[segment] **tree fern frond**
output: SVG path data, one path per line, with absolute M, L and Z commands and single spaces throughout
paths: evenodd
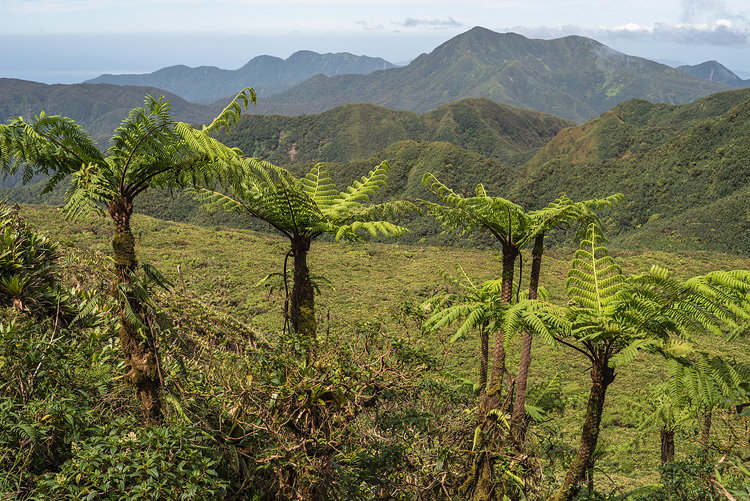
M 322 211 L 339 201 L 341 199 L 341 195 L 328 173 L 323 164 L 320 163 L 315 165 L 305 177 L 300 180 L 304 191 L 315 203 Z
M 210 133 L 222 129 L 227 130 L 233 126 L 240 120 L 242 111 L 247 110 L 249 103 L 257 104 L 257 95 L 253 88 L 247 87 L 239 92 L 234 98 L 208 126 L 205 126 L 203 130 Z
M 387 161 L 383 161 L 373 170 L 368 175 L 363 177 L 358 181 L 354 181 L 347 189 L 345 193 L 341 193 L 340 201 L 337 203 L 346 209 L 354 204 L 358 204 L 369 201 L 373 197 L 385 189 L 387 182 L 387 175 L 390 170 L 390 166 Z
M 610 367 L 616 367 L 628 364 L 634 360 L 639 351 L 645 350 L 657 343 L 655 339 L 636 339 L 611 358 L 609 363 Z
M 556 345 L 558 340 L 570 335 L 572 326 L 567 318 L 564 310 L 553 305 L 539 300 L 523 300 L 508 309 L 504 318 L 503 331 L 507 333 L 521 332 L 527 329 L 543 339 L 547 344 Z

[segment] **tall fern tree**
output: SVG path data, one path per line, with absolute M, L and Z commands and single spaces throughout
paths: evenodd
M 462 197 L 442 183 L 432 174 L 428 173 L 423 177 L 423 182 L 437 196 L 442 198 L 442 204 L 421 200 L 422 206 L 439 221 L 446 231 L 478 232 L 491 234 L 502 247 L 501 281 L 501 300 L 507 304 L 512 303 L 515 264 L 523 248 L 533 242 L 532 265 L 530 276 L 529 297 L 536 298 L 540 277 L 545 235 L 553 229 L 571 226 L 585 226 L 588 222 L 597 220 L 595 210 L 619 203 L 623 195 L 618 194 L 602 199 L 574 202 L 564 196 L 540 210 L 526 212 L 521 206 L 501 197 L 491 197 L 480 183 L 476 188 L 475 197 Z M 491 417 L 494 410 L 506 411 L 512 400 L 511 436 L 516 445 L 520 447 L 524 439 L 528 421 L 526 417 L 525 408 L 533 336 L 531 331 L 524 332 L 518 374 L 515 383 L 515 391 L 511 391 L 503 398 L 502 393 L 504 376 L 506 372 L 505 352 L 506 337 L 503 329 L 497 328 L 487 391 L 482 396 L 478 410 L 481 419 L 489 415 L 483 426 L 486 432 L 492 429 Z M 465 489 L 473 492 L 474 499 L 486 499 L 492 484 L 491 473 L 491 461 L 488 455 L 479 455 Z M 482 357 L 487 356 L 488 350 L 482 349 Z M 481 359 L 480 365 L 488 363 Z
M 537 300 L 526 300 L 512 307 L 506 315 L 505 327 L 506 331 L 532 330 L 550 343 L 570 348 L 585 356 L 591 364 L 591 386 L 578 451 L 568 470 L 563 484 L 552 499 L 556 501 L 575 499 L 587 470 L 592 467 L 607 389 L 614 380 L 617 369 L 632 361 L 640 351 L 646 351 L 666 355 L 683 353 L 693 334 L 706 331 L 721 335 L 723 325 L 735 330 L 750 320 L 747 295 L 750 290 L 750 271 L 713 272 L 682 282 L 673 278 L 667 270 L 654 265 L 648 273 L 627 278 L 602 244 L 604 239 L 597 225 L 592 224 L 574 257 L 568 275 L 566 286 L 572 306 L 560 307 Z
M 131 222 L 135 198 L 149 188 L 183 183 L 213 176 L 212 172 L 234 171 L 241 162 L 240 152 L 226 147 L 211 136 L 217 131 L 233 125 L 239 118 L 243 107 L 256 100 L 255 92 L 248 88 L 239 93 L 213 122 L 199 130 L 173 119 L 170 101 L 147 96 L 144 107 L 134 109 L 114 133 L 109 150 L 101 152 L 83 129 L 68 118 L 49 116 L 42 112 L 28 122 L 19 117 L 0 127 L 0 168 L 7 173 L 14 173 L 23 168 L 23 182 L 28 182 L 36 174 L 50 175 L 43 192 L 51 191 L 56 184 L 68 176 L 72 177 L 65 208 L 68 217 L 75 218 L 86 212 L 95 211 L 110 214 L 115 230 L 112 244 L 116 275 L 115 289 L 120 297 L 120 341 L 128 372 L 125 379 L 133 385 L 144 412 L 144 420 L 149 423 L 158 422 L 162 416 L 157 356 L 153 337 L 145 325 L 143 306 L 133 281 L 138 264 Z
M 226 194 L 202 188 L 197 194 L 204 207 L 210 210 L 220 208 L 232 212 L 239 212 L 266 222 L 290 240 L 290 248 L 285 258 L 293 258 L 293 283 L 289 306 L 289 317 L 292 329 L 309 340 L 315 340 L 317 329 L 315 310 L 314 289 L 310 276 L 307 258 L 312 242 L 322 234 L 331 234 L 338 241 L 342 239 L 356 241 L 380 234 L 389 237 L 402 235 L 407 229 L 380 218 L 395 217 L 397 213 L 412 207 L 408 202 L 395 202 L 373 205 L 365 205 L 373 197 L 385 189 L 390 165 L 384 161 L 367 175 L 356 181 L 343 192 L 339 191 L 322 164 L 315 165 L 305 177 L 299 179 L 285 169 L 266 162 L 250 158 L 246 160 L 244 173 L 232 177 Z M 282 276 L 286 277 L 286 259 Z

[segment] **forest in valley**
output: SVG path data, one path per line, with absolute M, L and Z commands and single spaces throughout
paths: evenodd
M 278 116 L 249 119 L 244 115 L 257 97 L 248 87 L 204 127 L 175 120 L 169 100 L 150 97 L 115 129 L 106 151 L 71 119 L 45 113 L 0 124 L 0 168 L 45 196 L 58 196 L 62 207 L 0 202 L 0 496 L 9 499 L 206 499 L 683 500 L 750 499 L 750 357 L 746 346 L 750 316 L 750 278 L 744 217 L 717 217 L 743 203 L 735 189 L 745 142 L 746 91 L 735 91 L 678 106 L 629 101 L 580 126 L 552 117 L 492 108 L 482 100 L 464 101 L 422 116 L 405 112 L 387 119 L 377 107 L 335 109 L 336 119 L 322 114 L 284 126 L 286 138 L 278 136 Z M 364 136 L 313 136 L 351 111 L 368 114 L 366 138 L 375 145 L 361 157 L 341 159 L 334 151 Z M 499 147 L 486 116 L 474 122 L 476 109 L 510 114 L 531 127 Z M 473 139 L 488 157 L 439 141 L 452 125 L 467 125 L 459 136 Z M 186 201 L 178 221 L 148 215 L 174 209 L 159 204 L 169 196 Z M 636 159 L 650 176 L 642 183 L 621 173 Z M 209 224 L 193 225 L 197 210 L 219 217 Z M 279 166 L 298 147 L 305 164 Z M 679 247 L 698 242 L 691 230 L 704 236 L 697 251 Z M 452 170 L 452 158 L 474 169 Z M 674 224 L 687 214 L 695 224 Z M 583 187 L 592 170 L 602 174 Z

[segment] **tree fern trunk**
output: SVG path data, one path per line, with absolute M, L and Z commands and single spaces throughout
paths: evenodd
M 124 298 L 115 290 L 119 304 L 120 322 L 119 336 L 126 365 L 129 369 L 124 380 L 134 386 L 137 398 L 143 409 L 145 424 L 155 424 L 161 421 L 162 413 L 156 354 L 154 350 L 154 341 L 148 328 L 139 331 L 136 318 L 143 322 L 144 313 L 141 305 L 132 293 L 126 293 Z M 132 203 L 125 202 L 111 203 L 108 210 L 115 224 L 116 232 L 112 242 L 114 263 L 117 279 L 116 287 L 120 284 L 132 284 L 132 276 L 138 266 L 135 251 L 135 241 L 130 228 L 130 219 L 132 212 Z
M 608 359 L 604 357 L 594 364 L 591 371 L 592 383 L 579 447 L 576 455 L 568 471 L 563 484 L 553 497 L 551 501 L 571 501 L 576 497 L 584 480 L 588 470 L 594 466 L 592 460 L 598 441 L 599 430 L 607 388 L 614 379 L 614 370 L 608 366 Z
M 675 451 L 674 434 L 674 430 L 669 430 L 663 429 L 660 430 L 661 448 L 661 464 L 663 465 L 674 460 Z
M 499 408 L 502 395 L 503 378 L 506 371 L 506 355 L 504 347 L 504 331 L 498 330 L 496 334 L 495 344 L 493 354 L 493 360 L 489 386 L 483 405 L 483 413 Z M 510 245 L 503 248 L 501 298 L 505 303 L 510 303 L 512 298 L 512 293 L 515 261 L 518 254 L 518 250 Z
M 488 364 L 489 346 L 489 334 L 487 328 L 487 322 L 484 322 L 481 327 L 480 332 L 481 349 L 480 370 L 479 384 L 480 386 L 480 398 L 484 398 L 486 394 L 487 388 Z
M 486 393 L 480 397 L 477 416 L 482 430 L 481 442 L 490 450 L 500 445 L 499 427 L 496 423 L 496 416 L 489 415 L 490 411 L 500 409 L 501 405 L 503 381 L 506 370 L 506 355 L 504 347 L 504 334 L 502 330 L 497 330 L 489 386 Z M 494 481 L 492 473 L 494 462 L 491 453 L 478 453 L 471 468 L 477 473 L 473 478 L 474 485 L 468 488 L 472 493 L 472 501 L 482 501 L 492 498 L 494 490 Z M 518 250 L 511 246 L 505 246 L 503 250 L 501 300 L 511 303 L 515 260 L 518 255 Z
M 523 335 L 518 376 L 516 382 L 516 391 L 511 422 L 511 435 L 515 444 L 519 446 L 523 444 L 528 424 L 526 417 L 525 409 L 528 381 L 528 377 L 531 361 L 531 351 L 533 336 L 531 330 L 526 330 Z M 538 288 L 544 244 L 544 233 L 536 237 L 532 253 L 532 264 L 530 276 L 529 299 L 536 299 Z
M 292 250 L 294 258 L 294 266 L 293 285 L 290 309 L 290 317 L 293 330 L 297 333 L 313 340 L 316 338 L 316 332 L 317 328 L 315 316 L 314 290 L 310 277 L 307 262 L 307 254 L 310 248 L 310 239 L 306 237 L 296 237 L 292 242 Z

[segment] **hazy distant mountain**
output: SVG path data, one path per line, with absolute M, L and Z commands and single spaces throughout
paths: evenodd
M 105 74 L 85 82 L 88 83 L 107 83 L 121 85 L 151 86 L 163 89 L 178 95 L 189 101 L 200 103 L 211 103 L 219 99 L 236 95 L 238 91 L 246 87 L 253 87 L 260 96 L 265 96 L 288 89 L 315 75 L 320 74 L 330 76 L 349 74 L 365 74 L 396 67 L 383 59 L 364 56 L 358 56 L 348 53 L 331 53 L 321 54 L 310 51 L 297 51 L 286 60 L 276 57 L 259 55 L 237 70 L 226 70 L 211 66 L 204 66 L 193 68 L 182 65 L 168 67 L 148 74 L 129 74 L 117 75 Z
M 536 40 L 512 33 L 502 34 L 477 27 L 444 43 L 428 54 L 421 55 L 405 67 L 395 68 L 366 75 L 349 75 L 333 77 L 318 75 L 293 88 L 266 98 L 254 112 L 292 114 L 317 113 L 346 103 L 369 102 L 391 108 L 425 112 L 446 103 L 467 97 L 484 97 L 513 106 L 545 112 L 573 120 L 580 123 L 607 111 L 617 104 L 632 98 L 643 98 L 653 102 L 686 103 L 715 92 L 729 89 L 728 85 L 688 75 L 671 67 L 645 59 L 622 54 L 594 40 L 577 36 L 572 36 L 550 40 Z
M 750 80 L 744 80 L 716 61 L 710 60 L 693 66 L 685 65 L 677 67 L 677 69 L 687 74 L 737 87 L 750 87 Z
M 78 124 L 84 127 L 94 140 L 105 147 L 113 132 L 127 116 L 131 109 L 142 106 L 146 95 L 165 96 L 171 102 L 174 115 L 177 120 L 195 124 L 207 124 L 220 112 L 227 103 L 218 103 L 214 105 L 203 105 L 188 102 L 178 96 L 153 87 L 120 86 L 105 84 L 96 85 L 92 84 L 51 85 L 23 80 L 0 78 L 0 122 L 5 123 L 14 116 L 22 116 L 28 120 L 30 116 L 39 114 L 43 109 L 47 115 L 62 115 L 72 119 Z

